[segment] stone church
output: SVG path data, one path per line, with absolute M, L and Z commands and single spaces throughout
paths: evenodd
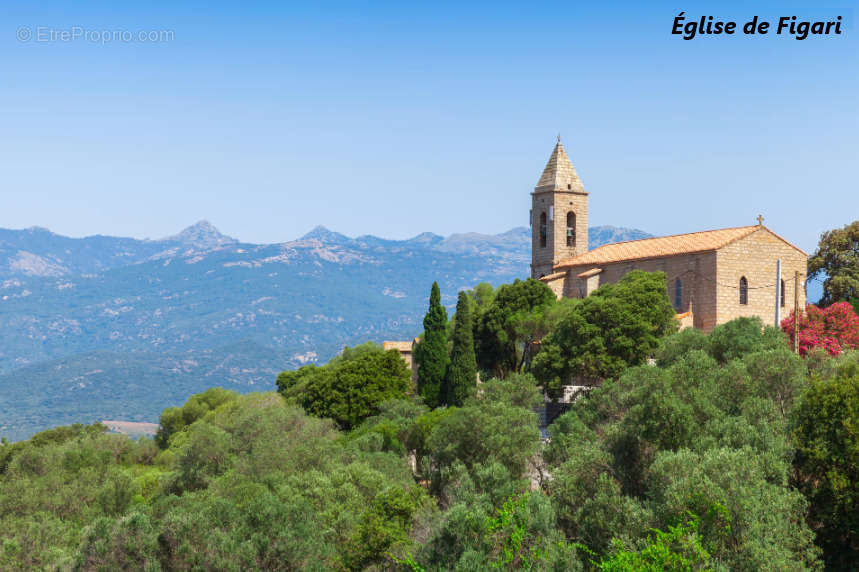
M 560 297 L 584 298 L 601 285 L 615 282 L 631 270 L 660 271 L 666 273 L 668 293 L 682 326 L 693 326 L 704 331 L 741 316 L 759 316 L 765 324 L 776 324 L 796 307 L 804 308 L 807 254 L 765 226 L 760 215 L 756 225 L 720 229 L 616 243 L 588 250 L 588 195 L 559 139 L 532 194 L 531 224 L 532 232 L 532 253 L 531 276 L 544 282 Z

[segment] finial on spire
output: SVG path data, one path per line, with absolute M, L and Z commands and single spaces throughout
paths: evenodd
M 561 144 L 561 135 L 562 134 L 558 133 L 557 138 L 557 143 Z
M 757 218 L 758 224 L 760 226 L 764 225 L 763 224 L 764 219 L 763 215 L 761 215 L 759 214 Z

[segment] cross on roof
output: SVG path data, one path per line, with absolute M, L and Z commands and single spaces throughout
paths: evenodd
M 757 218 L 758 224 L 758 225 L 762 226 L 763 224 L 764 217 L 763 216 L 759 214 Z

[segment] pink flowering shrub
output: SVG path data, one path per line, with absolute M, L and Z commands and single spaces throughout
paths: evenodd
M 854 349 L 859 348 L 859 318 L 850 303 L 840 302 L 823 309 L 813 305 L 807 306 L 804 314 L 800 315 L 799 324 L 799 353 L 804 356 L 813 348 L 821 348 L 831 355 L 836 355 L 847 349 Z M 781 321 L 781 328 L 790 338 L 792 344 L 795 318 L 792 311 L 790 316 Z

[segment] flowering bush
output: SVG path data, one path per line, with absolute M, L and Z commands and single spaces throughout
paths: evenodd
M 850 303 L 840 302 L 823 309 L 813 305 L 807 306 L 804 314 L 800 315 L 798 331 L 799 347 L 800 354 L 804 356 L 813 348 L 821 348 L 831 355 L 836 355 L 847 349 L 854 349 L 859 348 L 859 318 Z M 794 318 L 793 312 L 781 322 L 781 328 L 790 338 L 793 344 Z

